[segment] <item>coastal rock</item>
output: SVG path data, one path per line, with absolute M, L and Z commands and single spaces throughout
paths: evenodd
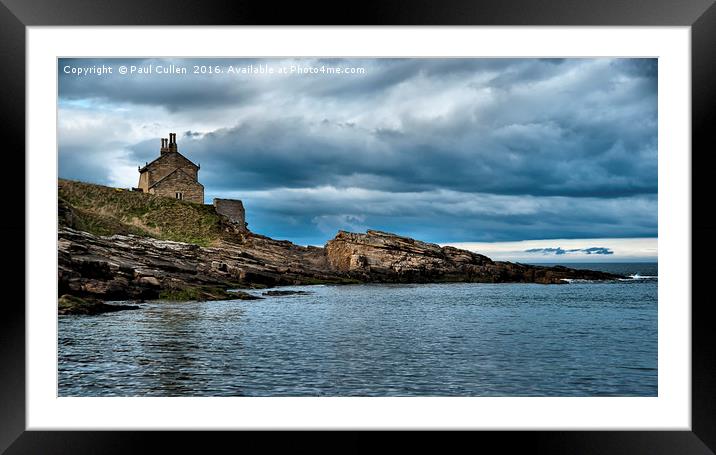
M 325 283 L 339 283 L 350 282 L 342 274 L 329 270 L 323 248 L 297 246 L 289 242 L 273 240 L 262 236 L 248 235 L 242 243 L 223 242 L 211 247 L 200 247 L 195 245 L 132 235 L 101 236 L 61 226 L 59 230 L 58 253 L 58 271 L 59 293 L 108 300 L 132 300 L 145 299 L 192 300 L 248 299 L 255 297 L 241 292 L 226 294 L 225 289 Z
M 267 296 L 280 296 L 301 295 L 311 295 L 312 293 L 307 291 L 295 290 L 271 290 L 262 293 L 262 295 Z
M 373 282 L 528 282 L 551 284 L 563 283 L 567 279 L 607 280 L 619 277 L 615 275 L 595 271 L 570 269 L 565 267 L 544 267 L 505 262 L 496 262 L 485 256 L 472 252 L 451 247 L 445 247 L 375 230 L 368 230 L 366 234 L 350 233 L 341 230 L 337 236 L 326 244 L 326 256 L 331 269 L 362 281 Z
M 127 310 L 139 309 L 139 306 L 127 305 L 116 305 L 108 304 L 96 299 L 85 299 L 69 295 L 62 295 L 58 300 L 58 314 L 63 315 L 92 315 Z

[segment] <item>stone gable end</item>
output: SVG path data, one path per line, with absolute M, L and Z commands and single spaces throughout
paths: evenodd
M 161 196 L 174 198 L 197 203 L 203 204 L 204 189 L 203 185 L 199 183 L 180 169 L 167 176 L 150 188 L 149 192 Z
M 150 186 L 168 175 L 176 169 L 181 169 L 188 175 L 196 179 L 198 178 L 198 166 L 197 166 L 178 152 L 164 154 L 157 159 L 146 166 L 146 170 L 149 174 L 149 180 L 148 185 Z

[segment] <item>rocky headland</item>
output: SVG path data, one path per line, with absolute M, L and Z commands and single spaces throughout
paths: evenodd
M 599 271 L 572 269 L 560 266 L 549 267 L 494 261 L 488 257 L 477 253 L 448 246 L 444 247 L 381 231 L 369 230 L 364 234 L 340 231 L 337 236 L 326 244 L 325 251 L 330 268 L 352 278 L 365 282 L 423 283 L 430 282 L 479 282 L 483 283 L 524 282 L 551 284 L 560 284 L 569 279 L 598 280 L 608 280 L 620 277 Z
M 263 288 L 283 285 L 369 283 L 480 282 L 485 283 L 515 282 L 557 284 L 569 279 L 610 280 L 620 276 L 601 272 L 560 267 L 545 267 L 495 261 L 483 255 L 451 247 L 445 247 L 389 233 L 372 230 L 362 233 L 340 232 L 322 248 L 299 246 L 287 241 L 276 240 L 238 228 L 209 206 L 60 179 L 59 189 L 58 268 L 59 294 L 101 300 L 132 300 L 153 299 L 186 300 L 249 299 L 260 298 L 238 289 Z

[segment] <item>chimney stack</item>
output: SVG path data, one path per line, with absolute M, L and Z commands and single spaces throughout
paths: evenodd
M 169 151 L 173 151 L 176 152 L 177 150 L 176 137 L 176 133 L 169 133 L 169 142 L 168 147 Z
M 168 139 L 166 138 L 161 138 L 161 143 L 160 154 L 163 154 L 167 152 L 168 150 Z

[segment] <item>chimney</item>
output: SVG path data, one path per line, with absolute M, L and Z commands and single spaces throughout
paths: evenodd
M 169 133 L 169 138 L 168 151 L 171 151 L 176 152 L 177 150 L 176 137 L 176 133 Z

